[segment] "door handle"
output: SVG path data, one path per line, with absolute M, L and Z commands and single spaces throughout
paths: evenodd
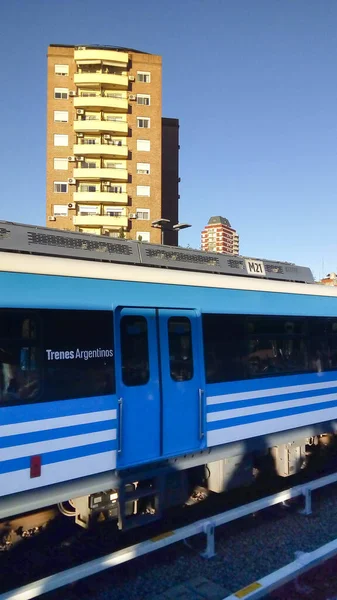
M 123 423 L 123 399 L 119 397 L 118 402 L 118 453 L 121 454 L 122 452 L 122 443 Z
M 203 440 L 204 434 L 204 427 L 203 418 L 204 410 L 203 412 L 204 396 L 204 390 L 199 388 L 198 392 L 199 396 L 199 438 Z

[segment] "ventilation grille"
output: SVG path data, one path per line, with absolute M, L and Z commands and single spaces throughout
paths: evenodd
M 77 250 L 102 253 L 107 253 L 111 255 L 120 255 L 129 256 L 132 254 L 132 250 L 129 246 L 117 243 L 99 242 L 98 241 L 79 238 L 74 238 L 57 235 L 28 232 L 28 243 L 30 244 L 39 245 Z
M 244 262 L 240 260 L 228 259 L 227 262 L 228 266 L 232 269 L 238 269 L 243 270 L 244 268 Z
M 267 273 L 284 274 L 284 271 L 281 265 L 279 265 L 265 264 L 265 270 Z
M 218 266 L 216 267 L 220 268 L 220 263 L 219 258 L 200 254 L 189 254 L 178 251 L 169 251 L 160 249 L 156 249 L 146 248 L 145 252 L 147 257 L 151 259 L 157 259 L 164 260 L 168 262 L 183 263 L 187 263 L 197 265 Z
M 4 228 L 0 228 L 0 238 L 2 239 L 11 237 L 10 236 L 10 230 Z

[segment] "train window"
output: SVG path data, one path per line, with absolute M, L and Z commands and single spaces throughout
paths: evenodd
M 171 317 L 168 321 L 168 335 L 169 345 L 170 367 L 170 372 L 171 376 L 174 381 L 186 381 L 192 379 L 193 375 L 193 359 L 192 348 L 191 325 L 190 320 L 185 317 Z
M 254 316 L 228 315 L 203 315 L 203 329 L 205 358 L 206 378 L 209 383 L 275 376 L 298 373 L 319 372 L 331 369 L 337 366 L 337 336 L 330 335 L 329 342 L 326 335 L 327 327 L 327 320 L 312 317 Z
M 40 338 L 38 318 L 35 312 L 3 309 L 0 312 L 0 405 L 20 404 L 33 401 L 39 397 L 41 390 L 41 367 L 39 342 Z
M 111 311 L 61 310 L 43 311 L 44 341 L 45 396 L 50 400 L 57 400 L 108 395 L 115 391 L 113 336 L 113 317 Z
M 149 380 L 150 373 L 149 368 L 148 330 L 147 325 L 147 320 L 142 316 L 130 316 L 122 317 L 120 326 L 121 330 L 122 378 L 125 385 L 130 386 L 137 386 L 146 384 Z

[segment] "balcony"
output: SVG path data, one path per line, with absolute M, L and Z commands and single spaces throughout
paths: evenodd
M 128 195 L 125 193 L 103 192 L 80 192 L 74 192 L 73 197 L 74 202 L 83 203 L 90 203 L 94 202 L 98 204 L 114 204 L 122 206 L 128 204 Z
M 128 172 L 126 169 L 114 168 L 75 168 L 73 172 L 73 178 L 80 180 L 97 180 L 101 179 L 110 180 L 121 182 L 128 182 Z
M 74 108 L 80 108 L 95 109 L 116 112 L 128 112 L 128 102 L 127 98 L 122 98 L 107 96 L 79 96 L 74 98 Z
M 97 61 L 104 62 L 108 60 L 109 64 L 113 63 L 121 67 L 128 67 L 128 53 L 111 50 L 98 49 L 92 48 L 86 48 L 83 50 L 74 50 L 74 57 L 75 61 L 84 64 L 96 63 Z
M 97 73 L 74 73 L 74 83 L 78 86 L 84 87 L 87 86 L 91 87 L 103 85 L 107 88 L 116 89 L 128 89 L 128 76 L 126 75 L 107 73 L 95 72 Z
M 124 136 L 124 135 L 128 135 L 128 125 L 126 121 L 102 120 L 97 119 L 93 120 L 78 120 L 74 121 L 74 131 L 84 133 L 95 133 L 99 132 L 116 134 Z
M 86 157 L 101 157 L 127 159 L 128 157 L 128 146 L 124 145 L 120 146 L 107 144 L 78 144 L 74 146 L 74 154 Z
M 73 216 L 73 224 L 76 226 L 103 226 L 114 229 L 118 229 L 122 227 L 128 227 L 128 217 L 124 216 L 112 217 L 111 216 L 91 215 L 86 216 L 80 215 L 82 216 Z

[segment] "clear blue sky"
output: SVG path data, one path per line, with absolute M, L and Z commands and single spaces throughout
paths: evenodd
M 180 235 L 180 243 L 199 247 L 201 230 L 211 215 L 226 216 L 240 234 L 241 254 L 287 260 L 310 266 L 317 277 L 337 268 L 337 172 L 336 168 L 337 116 L 337 1 L 331 0 L 95 0 L 3 0 L 1 7 L 1 74 L 2 192 L 0 202 L 0 219 L 44 225 L 45 202 L 46 51 L 49 43 L 72 44 L 107 44 L 131 47 L 163 55 L 163 115 L 180 119 L 181 153 L 180 161 L 181 189 L 180 220 L 189 222 L 194 226 Z

